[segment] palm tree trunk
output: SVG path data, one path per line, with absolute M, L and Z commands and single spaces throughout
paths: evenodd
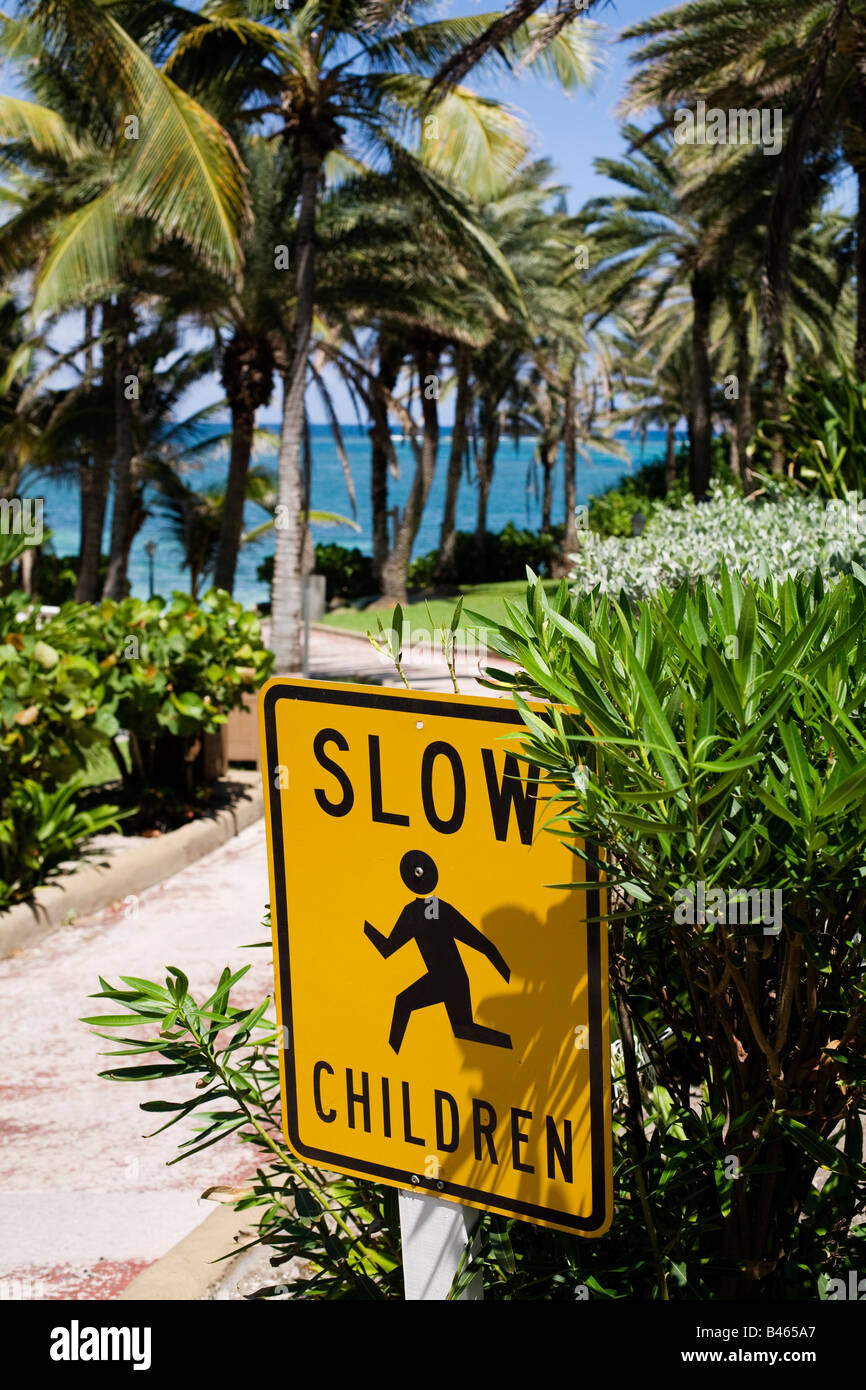
M 738 340 L 737 373 L 739 396 L 737 401 L 735 426 L 737 447 L 740 465 L 740 474 L 744 490 L 747 494 L 752 488 L 752 476 L 747 453 L 753 435 L 751 368 L 747 330 L 744 326 L 740 332 Z
M 543 480 L 542 491 L 542 505 L 541 532 L 550 532 L 553 495 L 553 479 L 558 449 L 558 437 L 548 438 L 541 445 L 541 459 Z
M 729 441 L 729 465 L 732 472 L 736 478 L 741 479 L 741 461 L 738 434 L 736 427 L 736 422 L 732 425 L 729 425 L 727 430 Z
M 439 431 L 437 402 L 434 395 L 422 390 L 421 397 L 424 428 L 421 450 L 406 506 L 398 527 L 394 545 L 383 566 L 382 585 L 385 596 L 396 602 L 405 603 L 407 598 L 407 575 L 412 549 L 433 479 L 437 460 Z M 418 349 L 417 358 L 421 381 L 437 373 L 438 362 L 436 354 L 428 342 Z
M 456 521 L 457 504 L 463 463 L 468 441 L 467 418 L 470 399 L 469 369 L 470 355 L 468 347 L 462 343 L 457 346 L 456 359 L 456 373 L 457 383 L 454 425 L 447 474 L 443 516 L 440 533 L 439 553 L 435 570 L 436 584 L 453 584 L 455 575 Z
M 115 355 L 115 423 L 114 498 L 108 570 L 102 596 L 119 600 L 124 597 L 126 585 L 126 555 L 132 483 L 131 474 L 133 450 L 131 405 L 126 396 L 126 378 L 129 366 L 129 336 L 131 329 L 131 302 L 127 296 L 118 296 L 115 305 L 116 340 Z
M 488 505 L 500 432 L 498 412 L 490 412 L 482 433 L 482 448 L 477 460 L 478 491 L 475 539 L 478 546 L 483 550 L 486 546 L 487 518 Z
M 783 346 L 779 343 L 775 351 L 770 357 L 772 372 L 772 422 L 780 422 L 785 409 L 787 372 L 787 362 Z M 771 470 L 774 476 L 783 477 L 785 470 L 784 440 L 780 429 L 775 428 L 771 437 Z
M 306 527 L 303 511 L 304 490 L 301 458 L 307 364 L 313 316 L 315 285 L 314 236 L 322 158 L 313 141 L 301 135 L 299 149 L 302 172 L 300 205 L 296 243 L 297 266 L 296 283 L 297 295 L 292 358 L 284 383 L 283 411 L 278 464 L 278 504 L 272 597 L 272 622 L 271 645 L 276 657 L 275 673 L 284 674 L 300 668 L 302 656 L 303 561 Z
M 248 473 L 254 437 L 255 412 L 246 401 L 230 401 L 231 421 L 231 448 L 228 474 L 214 574 L 214 586 L 232 593 L 242 530 L 244 506 Z
M 102 539 L 110 478 L 111 452 L 109 443 L 101 441 L 95 445 L 92 457 L 80 465 L 81 519 L 78 570 L 74 601 L 91 603 L 97 600 L 99 589 L 99 571 L 102 548 Z
M 99 568 L 101 559 L 104 524 L 110 483 L 111 461 L 111 439 L 103 436 L 95 442 L 91 462 L 81 467 L 81 523 L 78 571 L 75 593 L 76 602 L 95 603 L 99 592 Z M 103 343 L 101 371 L 103 394 L 107 397 L 115 384 L 115 354 L 113 341 L 108 337 Z M 112 307 L 109 300 L 101 306 L 101 327 L 104 339 L 111 327 Z M 92 309 L 87 320 L 91 332 L 85 331 L 88 338 L 92 333 Z M 88 371 L 92 370 L 92 348 L 88 354 Z
M 383 330 L 380 334 L 378 348 L 379 370 L 372 389 L 370 410 L 371 426 L 368 435 L 371 445 L 372 568 L 377 584 L 382 585 L 382 573 L 389 551 L 388 524 L 388 469 L 391 456 L 387 395 L 392 394 L 397 381 L 403 354 L 402 348 Z
M 862 166 L 857 169 L 858 193 L 858 204 L 856 226 L 856 278 L 857 294 L 855 368 L 859 380 L 866 380 L 866 166 Z
M 672 493 L 677 481 L 675 423 L 668 421 L 666 428 L 665 482 L 666 495 Z
M 698 502 L 706 497 L 712 472 L 711 380 L 708 348 L 713 291 L 710 279 L 706 271 L 696 270 L 692 277 L 693 318 L 692 341 L 693 358 L 692 365 L 692 387 L 690 489 Z
M 576 421 L 575 374 L 574 364 L 570 364 L 565 381 L 565 411 L 563 427 L 565 530 L 558 563 L 554 567 L 554 577 L 566 576 L 571 568 L 571 557 L 579 547 L 576 514 L 577 460 L 576 441 Z

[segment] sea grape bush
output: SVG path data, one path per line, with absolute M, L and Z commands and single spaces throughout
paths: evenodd
M 247 694 L 255 691 L 271 671 L 272 657 L 262 644 L 258 618 L 220 590 L 213 590 L 199 603 L 177 592 L 167 604 L 162 598 L 106 600 L 96 605 L 65 603 L 56 615 L 43 619 L 21 593 L 0 600 L 0 733 L 4 754 L 1 776 L 8 785 L 25 772 L 64 777 L 85 766 L 87 752 L 95 743 L 109 744 L 122 728 L 144 743 L 168 734 L 182 738 L 215 731 Z
M 0 825 L 4 839 L 2 876 L 7 900 L 28 890 L 62 858 L 69 858 L 76 840 L 112 822 L 117 808 L 91 807 L 87 815 L 77 813 L 75 794 L 63 802 L 63 819 L 47 814 L 43 830 L 22 845 L 21 827 L 32 823 L 21 807 L 35 805 L 32 788 L 38 783 L 60 789 L 87 769 L 88 757 L 100 748 L 110 749 L 130 792 L 142 791 L 164 769 L 185 768 L 187 752 L 203 734 L 216 731 L 247 693 L 254 692 L 271 671 L 272 655 L 263 647 L 258 619 L 222 591 L 213 590 L 199 603 L 178 592 L 167 604 L 163 599 L 104 601 L 95 605 L 65 603 L 55 615 L 43 615 L 22 592 L 13 592 L 0 598 Z M 130 732 L 136 757 L 131 774 L 116 742 L 122 729 Z M 161 746 L 168 751 L 161 764 L 151 754 Z M 19 829 L 8 823 L 18 817 Z

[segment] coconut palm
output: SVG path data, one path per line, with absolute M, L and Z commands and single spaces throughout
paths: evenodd
M 253 222 L 244 242 L 245 255 L 242 282 L 237 292 L 230 292 L 218 322 L 230 324 L 230 335 L 222 350 L 221 378 L 231 417 L 231 448 L 226 494 L 214 574 L 214 584 L 231 592 L 242 530 L 246 479 L 251 457 L 257 410 L 270 402 L 279 361 L 285 363 L 292 297 L 284 275 L 275 272 L 275 248 L 290 234 L 285 225 L 286 208 L 292 205 L 297 194 L 298 168 L 289 148 L 258 138 L 247 138 L 241 145 L 248 170 Z
M 323 273 L 319 294 L 325 313 L 341 320 L 347 344 L 357 322 L 373 325 L 375 335 L 367 350 L 355 340 L 336 359 L 371 413 L 372 493 L 374 535 L 381 538 L 374 554 L 377 576 L 385 594 L 403 599 L 411 551 L 432 482 L 438 448 L 438 401 L 448 388 L 442 361 L 447 348 L 478 347 L 489 332 L 481 304 L 495 295 L 516 297 L 508 271 L 492 275 L 475 237 L 464 227 L 470 208 L 451 224 L 436 217 L 436 203 L 413 179 L 402 179 L 398 168 L 385 176 L 369 175 L 344 188 L 323 211 L 321 239 Z M 413 450 L 415 469 L 406 506 L 396 520 L 392 543 L 387 536 L 387 468 L 395 462 L 388 421 L 389 409 L 397 414 Z M 420 401 L 421 424 L 416 433 L 413 411 L 416 398 Z M 416 233 L 419 225 L 427 227 L 422 245 Z M 403 387 L 401 368 L 409 379 Z
M 777 365 L 777 400 L 784 394 L 784 375 L 781 359 L 782 316 L 789 290 L 790 252 L 796 229 L 805 223 L 814 204 L 815 167 L 830 156 L 850 166 L 858 181 L 857 244 L 857 337 L 855 364 L 860 377 L 866 376 L 866 74 L 863 61 L 866 21 L 860 4 L 838 0 L 775 0 L 772 4 L 743 0 L 697 0 L 688 6 L 688 25 L 683 27 L 681 10 L 669 10 L 630 28 L 622 37 L 641 42 L 631 57 L 638 69 L 631 83 L 630 101 L 634 109 L 664 104 L 670 121 L 674 104 L 694 104 L 699 97 L 724 110 L 750 108 L 782 109 L 785 116 L 785 142 L 780 158 L 763 160 L 773 178 L 773 200 L 766 217 L 762 275 L 762 313 Z
M 131 338 L 137 325 L 133 286 L 137 269 L 156 244 L 170 240 L 186 246 L 212 274 L 233 276 L 237 268 L 247 208 L 241 163 L 229 137 L 203 108 L 164 74 L 114 15 L 94 3 L 22 3 L 17 18 L 0 21 L 0 44 L 21 69 L 21 78 L 36 101 L 0 96 L 0 135 L 5 163 L 16 172 L 20 206 L 0 230 L 0 273 L 34 269 L 33 315 L 102 300 L 103 388 L 114 393 L 114 503 L 106 594 L 119 597 L 125 585 L 125 556 L 134 488 L 132 478 L 132 411 L 126 384 L 132 373 Z M 94 458 L 83 500 L 87 526 L 79 591 L 86 598 L 95 581 L 108 483 L 107 443 L 104 438 Z
M 467 42 L 481 38 L 495 16 L 423 22 L 427 6 L 408 0 L 396 4 L 351 0 L 337 10 L 319 0 L 285 11 L 253 1 L 223 5 L 186 31 L 177 42 L 169 70 L 188 88 L 215 91 L 215 73 L 222 74 L 221 101 L 270 120 L 276 133 L 292 145 L 299 163 L 301 183 L 295 237 L 296 294 L 291 359 L 285 377 L 279 462 L 280 504 L 288 524 L 277 531 L 274 576 L 272 641 L 279 671 L 298 666 L 300 658 L 301 578 L 304 552 L 302 446 L 305 395 L 316 298 L 315 235 L 322 174 L 351 141 L 354 157 L 391 159 L 409 121 L 420 135 L 422 116 L 430 104 L 430 81 L 443 62 L 466 51 Z M 587 32 L 521 17 L 492 49 L 483 44 L 477 60 L 492 67 L 512 64 L 523 57 L 528 67 L 548 71 L 554 66 L 561 82 L 573 85 L 587 77 L 590 66 Z M 418 174 L 431 192 L 440 183 L 442 161 L 459 170 L 475 150 L 487 154 L 479 143 L 478 97 L 455 85 L 442 91 L 432 119 L 444 122 L 451 148 L 440 152 L 439 179 L 418 159 Z M 423 367 L 433 368 L 437 351 L 429 343 L 416 349 Z M 443 215 L 454 216 L 444 187 L 440 196 Z M 434 460 L 428 447 L 423 473 L 426 477 Z M 405 165 L 409 157 L 404 146 L 398 155 Z
M 622 305 L 640 287 L 644 303 L 642 328 L 662 305 L 687 291 L 690 311 L 686 319 L 690 329 L 692 359 L 691 394 L 688 413 L 691 451 L 690 486 L 695 498 L 705 497 L 712 470 L 712 376 L 710 362 L 710 326 L 724 244 L 719 225 L 711 224 L 708 206 L 689 201 L 685 191 L 682 161 L 677 159 L 672 137 L 662 131 L 651 138 L 634 126 L 626 126 L 623 132 L 631 151 L 624 159 L 597 159 L 596 169 L 621 184 L 627 191 L 611 200 L 594 200 L 583 210 L 599 256 L 598 289 L 610 310 Z
M 746 453 L 761 414 L 772 414 L 773 403 L 767 391 L 774 357 L 760 315 L 760 268 L 764 234 L 763 217 L 771 200 L 765 186 L 763 203 L 753 204 L 743 194 L 743 177 L 736 175 L 743 214 L 736 214 L 738 190 L 723 170 L 708 206 L 715 218 L 714 200 L 725 202 L 724 224 L 728 230 L 714 272 L 714 296 L 707 343 L 713 378 L 711 409 L 730 431 L 732 470 L 741 473 L 747 492 L 752 488 Z M 672 482 L 672 431 L 681 415 L 691 425 L 693 340 L 692 301 L 689 285 L 672 273 L 672 263 L 661 258 L 659 267 L 652 266 L 632 284 L 621 280 L 615 262 L 610 273 L 602 262 L 601 281 L 611 274 L 611 298 L 620 298 L 626 314 L 617 346 L 617 374 L 631 402 L 617 416 L 640 424 L 662 424 L 669 432 L 668 464 Z M 782 320 L 780 348 L 786 372 L 826 354 L 834 340 L 846 338 L 845 296 L 851 258 L 849 221 L 838 214 L 824 213 L 819 221 L 796 233 L 791 250 L 790 290 Z M 784 471 L 780 453 L 773 461 L 777 473 Z
M 541 160 L 524 165 L 498 198 L 489 201 L 480 211 L 481 223 L 498 244 L 518 284 L 525 307 L 523 315 L 503 321 L 501 307 L 490 305 L 488 342 L 471 356 L 473 421 L 479 442 L 476 458 L 477 489 L 476 542 L 482 549 L 486 541 L 488 503 L 493 480 L 496 456 L 508 408 L 506 404 L 522 363 L 533 356 L 539 332 L 553 333 L 557 326 L 568 335 L 574 320 L 562 318 L 564 281 L 570 274 L 576 229 L 563 211 L 552 210 L 562 200 L 564 189 L 553 183 L 550 162 Z
M 248 212 L 241 163 L 229 137 L 209 114 L 162 71 L 108 10 L 89 0 L 24 0 L 15 19 L 0 19 L 0 48 L 19 68 L 20 80 L 37 100 L 0 96 L 0 138 L 6 163 L 37 175 L 48 168 L 56 180 L 53 190 L 45 180 L 33 186 L 18 215 L 5 222 L 0 241 L 0 271 L 6 274 L 37 265 L 32 311 L 37 316 L 113 289 L 124 280 L 129 225 L 146 223 L 158 237 L 179 239 L 216 273 L 234 274 L 240 260 L 240 235 Z

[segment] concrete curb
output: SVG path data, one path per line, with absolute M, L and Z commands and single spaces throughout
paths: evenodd
M 117 1297 L 119 1301 L 146 1301 L 201 1300 L 213 1286 L 223 1281 L 240 1256 L 240 1251 L 230 1259 L 222 1259 L 232 1248 L 235 1236 L 246 1230 L 251 1238 L 257 1227 L 249 1212 L 237 1212 L 229 1206 L 219 1206 L 190 1233 L 153 1264 L 136 1276 Z
M 130 895 L 137 894 L 169 877 L 231 839 L 264 815 L 262 784 L 258 774 L 233 771 L 220 781 L 225 785 L 243 785 L 244 791 L 230 807 L 225 807 L 206 819 L 194 821 L 160 837 L 137 842 L 106 864 L 85 863 L 51 883 L 35 890 L 32 903 L 17 904 L 0 917 L 0 960 L 56 930 L 73 914 L 77 918 L 89 916 Z

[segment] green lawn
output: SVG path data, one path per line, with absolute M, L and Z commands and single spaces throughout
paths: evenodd
M 509 599 L 521 603 L 525 590 L 525 581 L 516 580 L 461 588 L 465 608 L 484 616 L 491 626 L 507 619 L 505 601 Z M 413 635 L 429 634 L 444 623 L 449 623 L 457 600 L 439 598 L 404 605 L 404 621 L 408 622 Z M 383 627 L 387 627 L 393 609 L 373 608 L 362 609 L 346 608 L 327 613 L 320 622 L 329 627 L 356 632 L 377 631 L 377 618 L 381 618 Z M 478 625 L 464 611 L 461 616 L 460 630 L 474 630 Z M 542 581 L 547 592 L 557 588 L 557 580 Z M 434 622 L 431 630 L 430 615 Z

